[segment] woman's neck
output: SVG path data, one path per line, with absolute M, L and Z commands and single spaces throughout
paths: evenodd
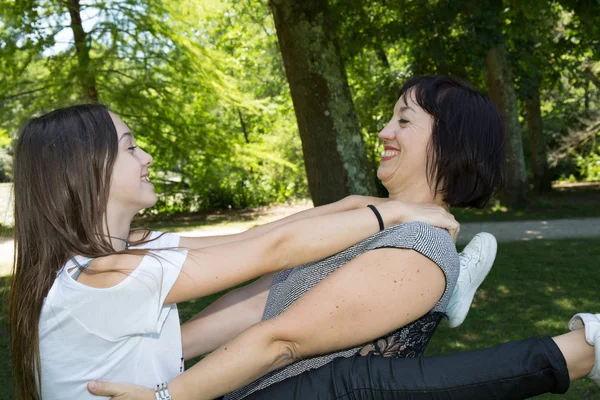
M 436 204 L 448 209 L 448 207 L 443 200 L 442 195 L 434 195 L 429 185 L 422 185 L 408 188 L 387 188 L 389 193 L 389 199 L 410 203 L 423 204 Z

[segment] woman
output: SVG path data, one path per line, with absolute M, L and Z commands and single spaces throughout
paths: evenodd
M 598 381 L 600 377 L 594 362 L 594 346 L 600 339 L 600 319 L 589 314 L 577 316 L 569 326 L 575 331 L 558 337 L 515 342 L 477 352 L 427 359 L 406 359 L 380 356 L 386 351 L 392 355 L 411 356 L 397 352 L 405 343 L 397 340 L 393 333 L 402 333 L 416 324 L 415 320 L 442 310 L 448 277 L 444 282 L 444 252 L 431 253 L 426 246 L 435 243 L 444 249 L 445 238 L 440 234 L 432 241 L 413 230 L 415 224 L 405 224 L 376 235 L 329 259 L 278 274 L 271 289 L 265 312 L 265 320 L 220 347 L 188 371 L 169 382 L 168 388 L 174 400 L 211 398 L 233 390 L 226 398 L 400 398 L 524 398 L 544 392 L 565 392 L 569 381 L 589 375 Z M 498 113 L 490 102 L 465 83 L 446 77 L 424 77 L 407 82 L 392 119 L 379 135 L 387 147 L 378 173 L 393 198 L 419 202 L 469 206 L 485 203 L 495 188 L 501 150 L 502 130 Z M 167 398 L 166 391 L 138 388 L 130 385 L 103 383 L 89 388 L 95 393 L 123 399 Z M 404 243 L 408 231 L 418 237 L 412 243 Z M 395 237 L 398 241 L 385 242 L 385 236 Z M 384 346 L 372 342 L 381 336 Z M 399 344 L 394 350 L 384 343 Z M 426 259 L 426 255 L 443 257 Z M 437 235 L 433 227 L 429 234 Z
M 299 217 L 247 234 L 215 238 L 180 238 L 171 234 L 129 235 L 131 220 L 138 211 L 155 203 L 156 195 L 147 175 L 153 158 L 136 146 L 133 135 L 122 121 L 103 106 L 87 105 L 58 110 L 32 120 L 22 131 L 17 142 L 14 167 L 16 257 L 10 296 L 10 327 L 14 386 L 19 398 L 63 399 L 92 397 L 86 390 L 87 381 L 98 376 L 149 385 L 158 380 L 172 379 L 182 371 L 182 336 L 175 304 L 223 290 L 264 274 L 275 272 L 334 254 L 380 231 L 379 224 L 387 226 L 417 220 L 444 227 L 455 236 L 459 227 L 456 222 L 442 207 L 413 205 L 399 201 L 378 201 L 377 210 L 368 210 L 364 199 L 356 197 L 309 211 Z

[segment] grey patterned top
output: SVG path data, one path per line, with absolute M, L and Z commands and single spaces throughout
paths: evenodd
M 274 277 L 263 316 L 263 320 L 270 319 L 280 314 L 311 288 L 338 268 L 365 252 L 379 248 L 391 248 L 412 249 L 432 260 L 441 268 L 446 277 L 446 287 L 442 296 L 430 314 L 415 322 L 415 326 L 432 325 L 429 321 L 438 314 L 444 313 L 457 280 L 460 267 L 457 251 L 448 231 L 418 222 L 411 222 L 386 229 L 343 251 L 325 259 L 280 272 Z M 376 342 L 386 341 L 401 346 L 397 339 L 407 337 L 401 329 L 373 342 L 352 348 L 301 360 L 281 369 L 271 372 L 248 385 L 225 396 L 225 400 L 238 400 L 254 392 L 290 377 L 295 376 L 305 371 L 323 366 L 338 357 L 350 357 L 362 350 L 368 352 L 377 347 Z M 433 323 L 434 330 L 438 323 Z M 431 328 L 426 330 L 432 334 Z M 425 332 L 418 327 L 418 331 Z M 425 339 L 426 344 L 430 336 Z

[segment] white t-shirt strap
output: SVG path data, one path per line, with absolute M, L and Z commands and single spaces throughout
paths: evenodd
M 71 259 L 75 265 L 77 267 L 72 270 L 72 271 L 73 272 L 69 271 L 68 272 L 74 280 L 77 280 L 84 268 L 85 270 L 93 260 L 94 259 L 90 259 L 83 263 L 79 263 L 76 258 L 77 257 L 72 257 Z

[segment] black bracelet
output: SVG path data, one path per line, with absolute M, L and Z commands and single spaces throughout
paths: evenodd
M 383 231 L 385 229 L 383 220 L 380 213 L 374 205 L 368 205 L 367 207 L 371 209 L 375 215 L 378 221 L 380 229 L 380 231 Z

